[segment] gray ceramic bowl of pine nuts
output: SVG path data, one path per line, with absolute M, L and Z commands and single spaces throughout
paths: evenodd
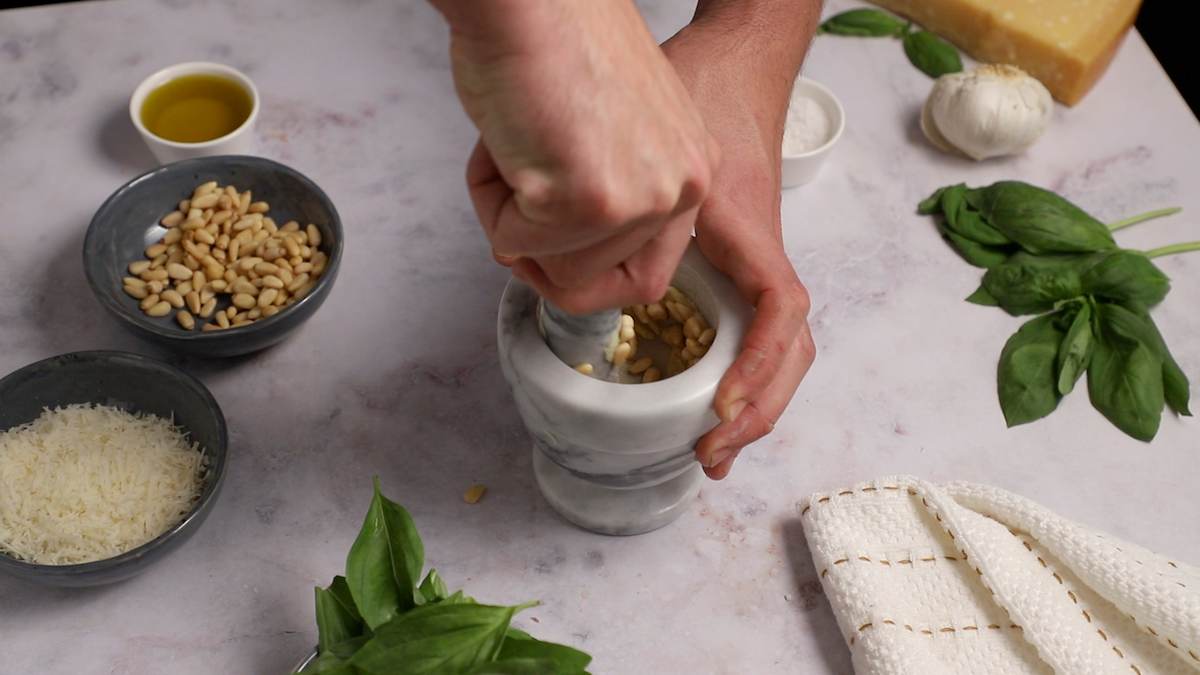
M 293 169 L 268 159 L 246 156 L 217 156 L 191 159 L 165 165 L 132 179 L 106 200 L 91 221 L 84 242 L 83 259 L 87 280 L 100 303 L 127 328 L 147 339 L 186 354 L 210 357 L 230 357 L 261 350 L 280 342 L 315 313 L 331 291 L 343 252 L 343 229 L 334 204 L 314 182 Z

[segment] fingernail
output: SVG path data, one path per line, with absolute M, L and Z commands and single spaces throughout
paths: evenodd
M 736 420 L 741 413 L 745 409 L 747 402 L 743 399 L 738 399 L 724 406 L 723 410 L 717 412 L 723 423 L 730 423 Z
M 724 447 L 714 450 L 710 455 L 707 463 L 702 463 L 703 466 L 710 468 L 715 467 L 731 457 L 735 451 L 735 448 Z

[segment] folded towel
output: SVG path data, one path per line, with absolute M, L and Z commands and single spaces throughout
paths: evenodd
M 890 477 L 843 490 L 812 495 L 801 508 L 803 524 L 818 573 L 860 674 L 1058 673 L 1071 675 L 1181 673 L 1200 673 L 1200 569 L 1101 534 L 1063 518 L 1022 497 L 989 486 L 961 483 L 938 486 L 910 477 Z

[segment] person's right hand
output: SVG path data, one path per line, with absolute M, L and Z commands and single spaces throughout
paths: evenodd
M 579 313 L 660 300 L 689 240 L 699 206 L 705 196 L 720 155 L 691 99 L 630 0 L 489 0 L 432 0 L 450 22 L 453 71 L 459 98 L 482 135 L 468 164 L 467 177 L 471 197 L 496 259 L 550 300 L 569 312 Z

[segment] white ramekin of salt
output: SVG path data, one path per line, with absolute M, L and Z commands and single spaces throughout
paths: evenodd
M 824 160 L 842 133 L 845 121 L 843 108 L 831 91 L 815 81 L 800 77 L 795 82 L 790 101 L 782 144 L 782 188 L 794 187 L 810 182 L 817 174 Z

